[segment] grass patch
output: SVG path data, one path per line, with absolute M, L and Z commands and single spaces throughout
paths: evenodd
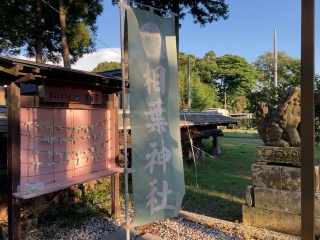
M 242 217 L 242 205 L 245 200 L 245 192 L 246 188 L 251 182 L 251 166 L 256 160 L 256 150 L 257 146 L 262 145 L 262 141 L 257 138 L 237 138 L 222 137 L 218 139 L 221 150 L 221 155 L 214 158 L 209 158 L 196 165 L 197 171 L 197 184 L 196 181 L 196 173 L 194 165 L 185 166 L 186 195 L 183 204 L 183 210 L 230 221 L 241 221 Z M 204 142 L 204 149 L 209 153 L 211 138 Z
M 184 210 L 212 217 L 235 222 L 242 222 L 242 205 L 245 201 L 245 193 L 247 186 L 251 184 L 251 165 L 257 162 L 256 155 L 258 145 L 264 145 L 262 141 L 258 136 L 256 131 L 247 130 L 232 132 L 231 130 L 225 131 L 224 137 L 219 137 L 219 145 L 221 149 L 221 155 L 212 158 L 208 158 L 201 162 L 196 164 L 197 172 L 193 164 L 184 166 L 185 174 L 186 194 L 182 205 Z M 316 144 L 315 151 L 315 161 L 317 165 L 320 161 L 320 144 Z M 206 152 L 210 152 L 211 143 L 211 139 L 203 141 L 203 147 Z
M 249 130 L 235 129 L 223 129 L 223 132 L 228 134 L 229 133 L 233 134 L 231 135 L 244 134 L 249 134 L 258 135 L 258 131 L 256 129 L 252 130 L 247 129 Z

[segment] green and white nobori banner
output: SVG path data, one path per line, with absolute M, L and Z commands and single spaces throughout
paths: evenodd
M 165 218 L 177 216 L 180 210 L 185 190 L 182 154 L 181 147 L 179 122 L 178 89 L 177 55 L 174 19 L 164 19 L 149 11 L 128 8 L 127 13 L 129 65 L 130 99 L 132 162 L 133 171 L 132 176 L 133 182 L 134 214 L 133 226 L 137 226 L 160 220 Z

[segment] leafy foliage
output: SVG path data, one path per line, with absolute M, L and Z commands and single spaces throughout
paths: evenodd
M 209 23 L 222 19 L 226 20 L 228 17 L 228 4 L 225 3 L 225 0 L 168 0 L 139 0 L 139 4 L 133 3 L 134 7 L 144 9 L 150 9 L 145 6 L 150 6 L 161 11 L 155 10 L 155 13 L 163 17 L 167 17 L 171 15 L 170 13 L 174 13 L 178 15 L 175 18 L 175 24 L 176 38 L 178 53 L 179 51 L 179 28 L 181 25 L 179 20 L 184 18 L 187 14 L 192 14 L 195 24 L 199 23 L 202 27 Z M 120 0 L 112 0 L 112 4 L 117 4 Z
M 228 19 L 228 4 L 225 3 L 225 0 L 181 0 L 177 1 L 163 0 L 140 0 L 139 3 L 149 6 L 157 8 L 163 10 L 163 12 L 167 12 L 171 11 L 178 14 L 180 19 L 184 19 L 186 14 L 191 14 L 194 19 L 194 23 L 198 23 L 202 26 L 204 26 L 208 23 L 212 23 L 213 21 L 217 21 L 222 18 L 223 19 Z M 116 4 L 120 1 L 116 0 L 112 0 L 112 4 Z M 142 8 L 139 4 L 137 7 Z
M 277 76 L 278 88 L 275 87 L 274 72 L 274 52 L 267 52 L 259 57 L 253 64 L 258 73 L 258 87 L 256 91 L 255 97 L 260 101 L 268 102 L 272 106 L 277 105 L 278 97 L 282 97 L 287 87 L 292 86 L 299 86 L 301 77 L 300 68 L 301 60 L 293 58 L 282 51 L 277 53 L 278 64 L 277 67 Z
M 242 112 L 246 108 L 247 104 L 247 96 L 256 85 L 256 79 L 258 75 L 253 66 L 249 63 L 243 58 L 239 56 L 230 54 L 223 55 L 225 56 L 215 58 L 218 66 L 215 76 L 215 81 L 219 90 L 219 99 L 222 103 L 224 99 L 224 93 L 226 93 L 226 97 L 228 108 L 230 112 Z
M 201 82 L 200 77 L 196 76 L 194 76 L 190 79 L 192 79 L 191 84 L 191 90 L 192 94 L 191 99 L 191 106 L 192 110 L 197 111 L 202 111 L 206 109 L 214 106 L 217 101 L 216 95 L 214 87 L 206 83 Z
M 91 71 L 94 72 L 101 72 L 110 70 L 121 69 L 121 63 L 115 62 L 106 62 L 108 61 L 100 63 Z
M 27 35 L 31 28 L 26 26 L 32 21 L 32 15 L 27 11 L 25 11 L 26 6 L 18 1 L 9 0 L 11 1 L 0 1 L 0 8 L 1 12 L 0 17 L 1 26 L 0 31 L 0 54 L 20 54 L 21 50 L 20 48 L 24 45 L 24 39 Z
M 203 81 L 202 75 L 203 77 L 206 73 L 206 70 L 209 69 L 208 65 L 206 61 L 200 58 L 196 58 L 195 56 L 191 55 L 188 56 L 183 53 L 179 53 L 178 61 L 179 75 L 179 84 L 180 100 L 179 102 L 180 110 L 188 108 L 188 66 L 187 64 L 189 56 L 190 66 L 191 71 L 190 74 L 191 96 L 191 109 L 194 111 L 202 111 L 207 108 L 216 107 L 220 105 L 218 102 L 216 88 L 212 81 Z
M 35 48 L 36 44 L 36 35 L 40 33 L 42 36 L 42 43 L 43 61 L 51 61 L 55 63 L 59 63 L 61 58 L 61 38 L 59 14 L 56 9 L 59 9 L 58 1 L 54 0 L 48 0 L 44 2 L 40 1 L 42 5 L 41 18 L 41 22 L 40 26 L 36 25 L 35 17 L 36 13 L 35 0 L 26 0 L 22 2 L 17 0 L 11 0 L 9 1 L 1 1 L 0 5 L 0 9 L 3 14 L 0 17 L 2 24 L 5 23 L 0 31 L 0 42 L 1 48 L 0 52 L 7 52 L 13 54 L 19 54 L 23 48 L 28 57 L 36 57 L 36 52 Z M 94 39 L 97 30 L 96 21 L 97 17 L 102 13 L 103 7 L 100 0 L 65 0 L 64 2 L 67 21 L 67 35 L 70 54 L 71 58 L 69 62 L 74 63 L 85 54 L 93 52 L 95 46 Z M 12 17 L 13 12 L 15 17 Z

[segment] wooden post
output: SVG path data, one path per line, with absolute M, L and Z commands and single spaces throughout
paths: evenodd
M 112 96 L 113 105 L 115 117 L 115 122 L 114 126 L 115 130 L 115 162 L 113 167 L 118 167 L 120 166 L 119 159 L 119 111 L 118 102 L 118 98 L 117 94 L 113 93 Z
M 301 165 L 301 240 L 307 240 L 314 239 L 315 235 L 315 190 L 314 157 L 314 144 L 315 139 L 314 134 L 315 126 L 314 121 L 315 117 L 314 110 L 314 66 L 315 64 L 314 59 L 315 45 L 314 41 L 315 35 L 315 0 L 302 0 L 301 31 L 301 160 L 302 158 Z
M 119 204 L 119 174 L 116 174 L 111 176 L 111 213 L 114 218 L 118 218 L 120 217 Z
M 218 136 L 214 135 L 211 137 L 213 138 L 212 142 L 212 146 L 211 150 L 210 154 L 211 152 L 211 155 L 220 155 L 221 153 L 221 151 L 218 145 Z
M 8 87 L 7 92 L 7 124 L 8 128 L 7 133 L 7 144 L 8 178 L 8 219 L 8 229 L 9 239 L 21 239 L 21 231 L 20 208 L 21 204 L 19 199 L 13 196 L 12 194 L 17 191 L 17 187 L 20 183 L 20 145 L 21 141 L 20 136 L 20 89 L 15 83 L 11 83 Z
M 0 86 L 0 105 L 6 105 L 5 92 L 4 86 Z
M 115 157 L 114 162 L 113 162 L 111 167 L 119 167 L 119 127 L 118 120 L 119 122 L 118 115 L 118 97 L 115 93 L 111 95 L 109 100 L 112 101 L 113 108 L 114 112 L 114 129 L 115 139 L 114 143 L 115 153 Z M 119 204 L 119 174 L 116 174 L 111 176 L 111 213 L 115 218 L 119 218 L 120 217 Z

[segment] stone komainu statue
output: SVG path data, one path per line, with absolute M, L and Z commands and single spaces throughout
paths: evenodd
M 289 87 L 286 91 L 284 95 L 280 100 L 278 105 L 274 111 L 271 110 L 266 103 L 261 103 L 256 112 L 257 128 L 260 136 L 263 141 L 267 146 L 287 147 L 301 147 L 301 141 L 299 133 L 297 129 L 299 124 L 301 120 L 301 100 L 301 94 L 300 87 Z

